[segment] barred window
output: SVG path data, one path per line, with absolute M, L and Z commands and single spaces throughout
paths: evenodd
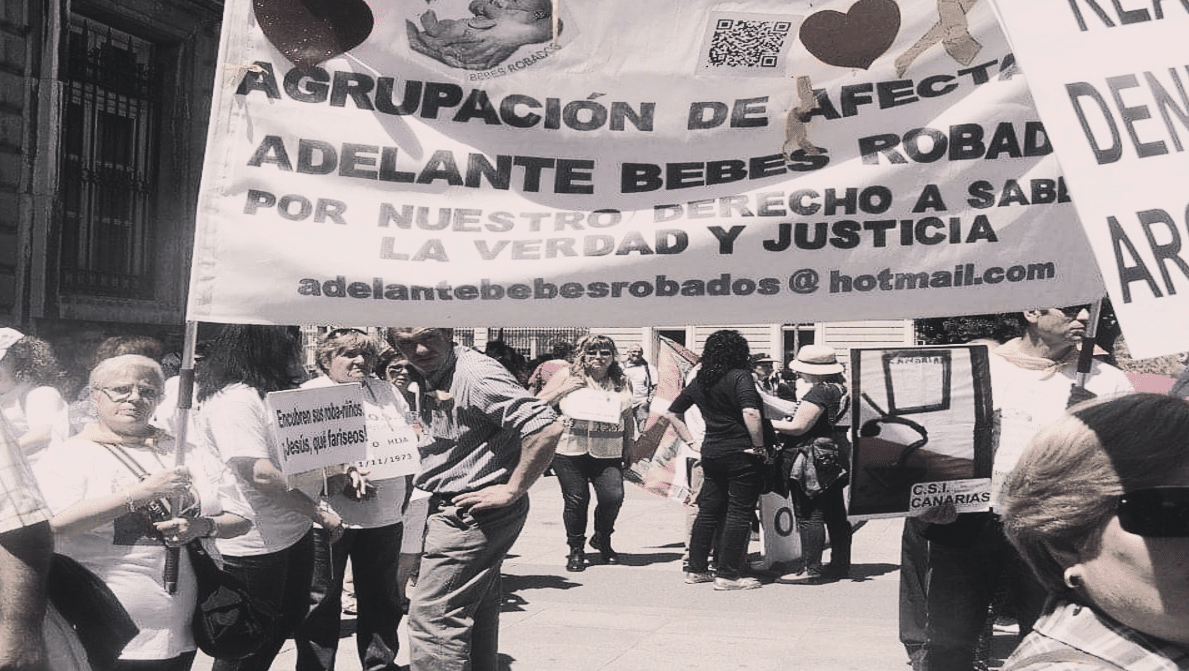
M 140 298 L 152 298 L 153 200 L 157 148 L 156 131 L 161 104 L 161 85 L 154 67 L 154 49 L 151 43 L 77 15 L 72 15 L 63 72 L 64 106 L 61 151 L 61 287 L 62 293 Z

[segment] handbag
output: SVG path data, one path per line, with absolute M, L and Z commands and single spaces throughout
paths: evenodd
M 115 594 L 99 577 L 70 557 L 55 553 L 52 558 L 47 581 L 47 597 L 54 607 L 74 629 L 86 653 L 91 667 L 96 671 L 105 671 L 112 668 L 125 646 L 138 635 L 139 629 Z
M 232 574 L 220 569 L 199 541 L 195 538 L 186 547 L 196 577 L 198 594 L 191 626 L 197 645 L 202 652 L 216 659 L 235 660 L 251 655 L 267 643 L 276 639 L 280 632 L 280 613 L 269 603 L 253 597 L 244 584 Z
M 789 478 L 798 482 L 806 496 L 813 498 L 831 486 L 847 477 L 849 473 L 849 460 L 844 448 L 845 436 L 836 430 L 837 419 L 845 412 L 848 394 L 842 389 L 838 411 L 825 413 L 830 435 L 814 437 L 800 444 L 793 453 L 791 463 L 786 461 Z
M 185 545 L 197 583 L 197 597 L 191 621 L 191 629 L 197 645 L 201 651 L 212 658 L 230 660 L 241 659 L 257 651 L 266 643 L 275 639 L 280 633 L 281 622 L 280 613 L 271 604 L 255 598 L 239 579 L 219 567 L 197 538 Z M 118 445 L 104 444 L 111 453 L 139 479 L 143 480 L 149 474 Z M 154 501 L 149 508 L 150 515 L 157 521 L 171 517 L 166 501 Z

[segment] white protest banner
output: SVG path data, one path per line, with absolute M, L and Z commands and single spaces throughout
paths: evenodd
M 1140 359 L 1189 349 L 1184 335 L 1189 325 L 1189 256 L 1181 250 L 1189 230 L 1189 199 L 1183 184 L 1189 165 L 1183 142 L 1189 133 L 1189 60 L 1183 44 L 1189 25 L 1189 6 L 1182 2 L 1102 2 L 1091 0 L 997 0 L 997 5 L 1071 186 L 1081 217 L 1132 355 Z
M 924 495 L 953 490 L 955 503 L 961 492 L 963 506 L 986 509 L 990 488 L 993 420 L 988 351 L 984 346 L 855 349 L 851 353 L 851 369 L 853 377 L 852 436 L 853 451 L 849 511 L 852 517 L 869 518 L 907 515 L 926 505 Z M 961 485 L 947 484 L 959 480 Z
M 1103 292 L 1047 135 L 989 4 L 962 0 L 839 0 L 806 5 L 777 0 L 657 2 L 607 0 L 593 6 L 532 0 L 512 6 L 451 0 L 420 2 L 228 0 L 200 200 L 189 306 L 191 320 L 268 323 L 400 323 L 604 326 L 649 324 L 857 319 L 972 313 L 1084 302 Z
M 281 454 L 281 470 L 287 477 L 328 467 L 359 461 L 366 457 L 367 437 L 361 387 L 357 384 L 345 384 L 328 387 L 280 391 L 267 394 L 265 403 L 272 418 Z

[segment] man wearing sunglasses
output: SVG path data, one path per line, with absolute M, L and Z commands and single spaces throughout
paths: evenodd
M 426 327 L 389 328 L 389 341 L 426 376 L 421 419 L 433 440 L 421 442 L 421 469 L 414 486 L 432 494 L 424 537 L 424 551 L 418 580 L 410 595 L 409 624 L 411 671 L 498 671 L 498 630 L 501 602 L 500 571 L 504 557 L 520 533 L 528 513 L 528 490 L 550 463 L 562 429 L 554 409 L 528 392 L 499 362 L 475 350 L 452 343 L 452 330 Z
M 1076 305 L 1067 307 L 1035 308 L 1023 311 L 1023 335 L 991 350 L 990 363 L 992 398 L 999 436 L 992 461 L 991 512 L 956 515 L 952 508 L 932 510 L 922 518 L 933 523 L 928 527 L 930 575 L 926 598 L 927 604 L 926 641 L 917 668 L 927 671 L 947 671 L 973 668 L 975 651 L 997 583 L 1004 577 L 1008 586 L 1008 595 L 1014 602 L 1022 636 L 1030 630 L 1044 602 L 1044 591 L 1007 541 L 1000 519 L 1000 489 L 1036 432 L 1061 418 L 1071 404 L 1098 397 L 1113 397 L 1134 391 L 1123 371 L 1095 359 L 1083 387 L 1076 384 L 1079 349 L 1090 319 L 1090 305 Z

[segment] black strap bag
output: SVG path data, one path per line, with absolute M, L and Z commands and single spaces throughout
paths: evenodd
M 47 585 L 47 597 L 62 616 L 74 629 L 86 653 L 91 667 L 96 671 L 106 671 L 113 668 L 124 647 L 137 636 L 139 630 L 118 598 L 99 577 L 70 557 L 55 553 L 52 558 Z
M 198 596 L 192 622 L 192 630 L 199 649 L 212 658 L 229 660 L 240 659 L 252 654 L 280 634 L 280 614 L 271 604 L 253 597 L 238 578 L 220 569 L 197 539 L 185 545 L 196 577 Z

